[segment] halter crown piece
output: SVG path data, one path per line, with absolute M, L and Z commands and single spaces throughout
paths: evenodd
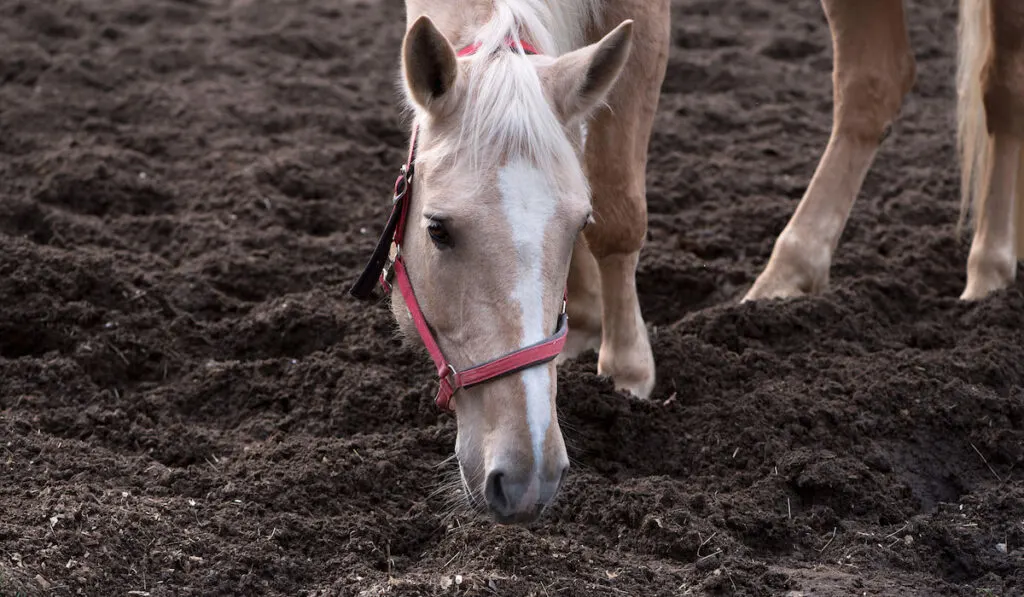
M 401 251 L 413 188 L 416 141 L 418 130 L 418 124 L 412 130 L 408 160 L 401 168 L 394 189 L 392 212 L 365 269 L 350 289 L 350 295 L 361 300 L 374 299 L 374 289 L 378 283 L 387 295 L 392 292 L 391 279 L 395 279 L 417 330 L 434 363 L 439 380 L 439 389 L 434 402 L 441 411 L 454 412 L 450 399 L 458 389 L 470 387 L 549 362 L 561 352 L 568 331 L 565 293 L 554 334 L 535 344 L 521 348 L 498 358 L 459 371 L 446 359 L 433 335 L 414 294 Z M 527 54 L 538 54 L 532 46 L 524 42 L 507 39 L 506 44 L 512 49 L 519 47 Z M 472 55 L 481 47 L 479 41 L 457 52 L 460 57 Z

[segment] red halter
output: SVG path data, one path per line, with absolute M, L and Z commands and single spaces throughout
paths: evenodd
M 519 40 L 518 42 L 509 36 L 506 40 L 506 45 L 510 48 L 514 49 L 517 45 L 522 48 L 525 54 L 531 55 L 535 55 L 539 54 L 535 47 L 525 41 Z M 470 45 L 465 47 L 457 53 L 457 56 L 462 57 L 469 56 L 475 53 L 481 46 L 482 42 L 477 41 Z
M 411 136 L 409 154 L 395 185 L 392 212 L 370 260 L 360 277 L 349 291 L 352 296 L 364 300 L 371 298 L 377 282 L 389 295 L 392 289 L 390 279 L 393 274 L 417 330 L 435 365 L 440 386 L 434 403 L 442 410 L 452 412 L 451 398 L 458 389 L 466 388 L 545 363 L 553 359 L 561 352 L 568 331 L 565 293 L 554 334 L 538 343 L 518 349 L 499 358 L 458 371 L 442 353 L 421 310 L 412 288 L 401 252 L 401 247 L 411 200 L 418 126 L 414 126 Z M 472 55 L 481 45 L 477 42 L 461 50 L 458 56 Z M 533 47 L 520 41 L 518 45 L 528 54 L 537 54 Z M 510 39 L 508 45 L 514 48 L 517 43 Z

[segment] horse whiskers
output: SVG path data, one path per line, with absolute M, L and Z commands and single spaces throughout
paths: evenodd
M 570 466 L 582 470 L 592 470 L 592 467 L 584 463 L 578 456 L 574 456 L 574 453 L 580 454 L 586 451 L 580 447 L 582 442 L 579 438 L 580 434 L 578 430 L 575 426 L 568 424 L 559 416 L 559 424 L 563 432 L 563 440 L 566 446 L 568 458 L 570 462 Z
M 448 494 L 445 506 L 440 514 L 442 520 L 446 525 L 450 525 L 455 518 L 461 516 L 465 517 L 467 516 L 478 518 L 484 511 L 483 507 L 476 498 L 462 490 L 462 487 L 456 487 Z
M 563 416 L 559 415 L 558 418 L 559 425 L 563 430 L 567 430 L 573 433 L 578 433 L 578 428 L 574 425 L 566 420 Z
M 463 492 L 461 477 L 457 470 L 449 470 L 439 474 L 439 479 L 435 488 L 428 496 L 434 498 L 441 497 L 442 495 L 449 496 L 457 495 Z
M 556 411 L 556 414 L 559 426 L 564 431 L 569 431 L 570 433 L 577 434 L 579 433 L 579 428 L 574 424 L 568 421 L 564 415 L 560 412 Z
M 447 532 L 450 536 L 457 537 L 467 535 L 473 530 L 489 524 L 489 520 L 483 517 L 480 512 L 470 511 L 466 511 L 464 516 L 458 519 L 456 523 L 451 525 Z M 455 515 L 452 515 L 451 519 L 455 519 Z
M 443 522 L 448 523 L 459 513 L 471 508 L 465 493 L 459 485 L 455 484 L 447 484 L 447 492 L 443 496 L 442 506 L 440 510 L 439 514 Z
M 457 466 L 457 454 L 453 453 L 447 457 L 439 462 L 433 467 L 436 469 L 440 469 L 445 467 L 449 467 L 454 460 Z
M 564 429 L 563 434 L 563 441 L 567 449 L 574 451 L 579 451 L 579 445 L 580 443 L 576 434 L 570 430 L 567 433 Z
M 432 491 L 428 493 L 427 498 L 429 500 L 433 500 L 444 497 L 447 499 L 453 493 L 461 491 L 461 488 L 456 480 L 447 481 L 439 482 L 437 486 Z
M 459 515 L 479 515 L 487 511 L 486 507 L 467 485 L 468 481 L 457 461 L 456 455 L 452 454 L 436 465 L 434 469 L 442 469 L 436 486 L 429 495 L 427 499 L 443 501 L 439 514 L 443 522 L 447 524 Z M 475 478 L 480 476 L 480 471 L 476 472 Z
M 474 510 L 465 498 L 459 498 L 452 496 L 440 513 L 441 520 L 448 526 L 457 516 Z

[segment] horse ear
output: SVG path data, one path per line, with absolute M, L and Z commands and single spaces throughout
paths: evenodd
M 453 47 L 428 16 L 424 15 L 416 20 L 405 35 L 402 50 L 404 80 L 407 91 L 412 100 L 422 108 L 429 110 L 454 87 L 458 72 L 456 55 Z
M 626 20 L 597 42 L 561 56 L 550 66 L 545 76 L 547 87 L 558 114 L 566 122 L 586 117 L 598 104 L 602 103 L 622 72 L 632 47 L 633 20 Z

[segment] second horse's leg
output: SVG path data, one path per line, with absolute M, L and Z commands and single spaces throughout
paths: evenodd
M 1019 0 L 961 1 L 961 77 L 959 81 L 960 111 L 960 137 L 963 153 L 965 200 L 974 202 L 975 231 L 967 263 L 967 281 L 961 299 L 976 300 L 1010 285 L 1016 277 L 1017 261 L 1024 246 L 1024 230 L 1018 229 L 1024 222 L 1020 211 L 1024 193 L 1021 147 L 1024 134 L 1024 52 L 1020 42 L 1024 29 L 1024 7 Z

